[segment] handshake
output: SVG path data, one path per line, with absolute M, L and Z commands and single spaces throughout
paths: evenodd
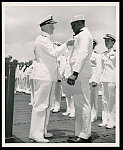
M 66 44 L 68 48 L 68 46 L 73 46 L 75 41 L 74 39 L 70 39 L 71 40 L 67 40 Z

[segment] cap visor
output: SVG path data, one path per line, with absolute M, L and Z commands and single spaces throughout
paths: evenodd
M 50 24 L 54 24 L 58 22 L 52 21 L 51 20 Z
M 110 37 L 103 37 L 103 39 L 110 39 Z

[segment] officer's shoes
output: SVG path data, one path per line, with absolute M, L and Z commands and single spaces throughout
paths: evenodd
M 69 117 L 71 118 L 75 117 L 75 113 L 70 113 Z
M 49 143 L 49 140 L 42 137 L 29 137 L 30 141 L 36 142 L 39 143 Z
M 53 108 L 55 109 L 51 111 L 54 113 L 60 112 L 58 111 L 61 109 L 57 108 Z
M 99 127 L 103 127 L 107 125 L 106 123 L 102 123 L 98 124 Z
M 65 112 L 61 114 L 64 116 L 66 116 L 70 114 L 69 112 Z
M 92 143 L 92 140 L 90 136 L 88 139 L 84 139 L 76 136 L 72 138 L 70 138 L 66 141 L 69 143 Z
M 45 133 L 44 137 L 45 135 L 45 138 L 50 138 L 54 136 L 50 133 Z
M 110 125 L 106 125 L 106 129 L 111 129 L 115 128 L 115 125 L 108 124 Z

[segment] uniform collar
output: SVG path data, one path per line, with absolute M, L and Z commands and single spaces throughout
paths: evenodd
M 107 53 L 112 53 L 114 50 L 113 46 L 112 48 L 108 50 L 109 52 Z
M 103 54 L 106 54 L 107 56 L 117 51 L 112 47 L 112 48 L 103 52 Z
M 47 33 L 43 31 L 42 30 L 41 35 L 48 38 L 49 39 L 50 39 L 50 35 Z
M 74 36 L 78 35 L 79 33 L 86 30 L 86 27 L 82 27 L 84 28 L 81 28 L 78 32 L 73 35 Z

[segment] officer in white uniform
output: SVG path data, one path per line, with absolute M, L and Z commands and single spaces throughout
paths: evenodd
M 73 94 L 71 92 L 70 93 L 68 88 L 66 91 L 66 88 L 65 90 L 63 86 L 63 91 L 65 95 L 66 105 L 66 112 L 63 112 L 62 115 L 64 116 L 68 115 L 68 117 L 75 117 L 75 113 L 74 100 Z M 68 79 L 68 78 L 72 73 L 72 67 L 70 65 L 70 60 L 69 59 L 71 54 L 71 50 L 69 50 L 69 53 L 65 54 L 65 59 L 66 57 L 65 61 L 66 60 L 64 64 L 64 71 L 62 77 L 63 75 L 63 79 L 62 84 L 63 82 L 64 81 Z
M 86 143 L 91 142 L 91 114 L 90 95 L 89 80 L 92 74 L 92 69 L 90 61 L 90 58 L 92 54 L 93 48 L 93 39 L 91 34 L 85 25 L 85 20 L 83 16 L 79 15 L 78 16 L 74 16 L 71 20 L 71 25 L 74 33 L 75 33 L 74 37 L 75 41 L 72 55 L 71 56 L 71 62 L 73 73 L 68 79 L 67 82 L 69 84 L 72 86 L 74 86 L 78 83 L 82 93 L 76 94 L 73 93 L 75 105 L 75 117 L 76 115 L 75 124 L 75 137 L 70 137 L 67 141 L 71 143 Z
M 47 133 L 47 129 L 49 118 L 51 108 L 54 95 L 55 85 L 55 84 L 57 77 L 56 57 L 60 56 L 61 55 L 67 51 L 67 46 L 71 45 L 71 47 L 74 43 L 74 40 L 70 40 L 60 46 L 56 49 L 53 48 L 53 44 L 50 39 L 50 35 L 53 34 L 54 27 L 54 23 L 56 23 L 53 19 L 52 15 L 49 15 L 40 22 L 39 25 L 42 31 L 40 35 L 36 38 L 34 48 L 36 61 L 37 61 L 35 68 L 35 71 L 33 76 L 34 86 L 34 101 L 32 110 L 31 123 L 30 129 L 29 138 L 37 142 L 44 142 L 46 143 L 50 141 L 44 137 L 52 137 L 52 133 Z
M 92 75 L 89 81 L 90 89 L 90 94 L 91 110 L 92 108 L 91 113 L 91 122 L 93 122 L 97 120 L 98 108 L 98 98 L 99 86 L 101 74 L 101 54 L 98 53 L 95 47 L 96 46 L 99 44 L 97 42 L 94 38 L 93 43 L 93 50 L 91 58 L 90 57 L 92 68 Z
M 61 101 L 62 88 L 61 85 L 61 78 L 62 80 L 60 69 L 61 65 L 61 61 L 63 57 L 63 55 L 59 56 L 57 59 L 56 57 L 57 69 L 57 81 L 55 87 L 55 91 L 54 100 L 52 108 L 51 107 L 52 112 L 56 112 L 55 113 L 60 111 Z M 60 46 L 62 44 L 60 42 L 56 41 L 52 43 L 54 43 L 54 48 L 56 48 Z
M 116 41 L 115 37 L 111 34 L 106 34 L 103 38 L 105 41 L 105 45 L 107 49 L 107 51 L 103 52 L 102 57 L 102 72 L 101 79 L 100 79 L 102 83 L 103 88 L 102 89 L 102 123 L 98 125 L 101 126 L 105 126 L 109 129 L 115 127 L 115 104 L 116 80 L 116 51 L 113 46 L 114 45 Z

